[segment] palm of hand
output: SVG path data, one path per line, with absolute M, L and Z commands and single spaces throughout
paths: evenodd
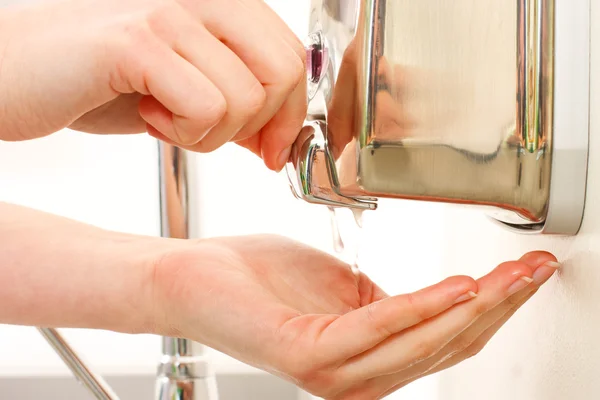
M 333 257 L 297 243 L 273 235 L 208 240 L 164 258 L 156 276 L 162 303 L 171 305 L 163 323 L 157 325 L 170 327 L 164 334 L 191 338 L 248 363 L 290 380 L 314 394 L 330 399 L 377 399 L 421 377 L 449 367 L 477 353 L 506 321 L 537 289 L 536 284 L 509 296 L 506 290 L 515 280 L 533 273 L 531 265 L 541 265 L 552 257 L 546 253 L 530 253 L 525 260 L 504 264 L 477 282 L 467 277 L 453 277 L 427 289 L 408 295 L 389 297 L 363 274 L 355 275 L 348 265 Z M 480 291 L 477 299 L 464 302 L 466 293 Z M 200 281 L 205 289 L 199 292 Z

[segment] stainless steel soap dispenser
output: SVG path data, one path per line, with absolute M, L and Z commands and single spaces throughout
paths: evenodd
M 577 234 L 581 224 L 585 200 L 588 148 L 590 33 L 590 0 L 312 0 L 307 54 L 309 108 L 306 123 L 293 148 L 288 171 L 294 194 L 305 200 L 334 207 L 374 209 L 380 197 L 456 203 L 483 207 L 493 219 L 518 232 L 557 234 Z

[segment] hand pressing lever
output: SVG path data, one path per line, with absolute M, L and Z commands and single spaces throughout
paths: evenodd
M 283 168 L 306 115 L 306 51 L 302 43 L 272 10 L 261 0 L 52 0 L 44 3 L 0 10 L 0 140 L 24 140 L 45 136 L 67 127 L 84 132 L 99 133 L 147 133 L 162 140 L 193 151 L 206 152 L 214 150 L 229 141 L 235 141 L 262 157 L 269 168 L 276 170 Z

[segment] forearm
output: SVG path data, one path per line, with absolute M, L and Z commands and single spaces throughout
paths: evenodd
M 137 236 L 107 231 L 74 221 L 18 206 L 0 202 L 0 323 L 54 327 L 73 327 L 107 329 L 124 332 L 150 332 L 154 327 L 153 268 L 161 253 L 171 242 L 167 239 Z

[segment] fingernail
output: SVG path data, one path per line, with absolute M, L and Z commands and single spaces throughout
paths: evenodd
M 540 285 L 544 283 L 555 273 L 557 269 L 561 267 L 560 263 L 550 261 L 545 263 L 540 267 L 536 269 L 533 275 L 533 280 L 536 285 Z
M 533 282 L 532 278 L 526 276 L 522 276 L 522 277 L 510 286 L 508 290 L 508 295 L 512 295 L 522 290 L 528 286 L 529 284 Z
M 478 296 L 477 295 L 475 292 L 471 291 L 468 292 L 462 295 L 456 299 L 455 304 L 461 303 L 472 299 Z
M 277 165 L 279 170 L 283 169 L 283 168 L 289 159 L 291 153 L 292 147 L 291 145 L 281 152 L 277 160 Z
M 562 267 L 562 264 L 558 262 L 553 261 L 549 261 L 545 263 L 544 262 L 543 266 L 552 267 L 550 268 L 558 269 Z

